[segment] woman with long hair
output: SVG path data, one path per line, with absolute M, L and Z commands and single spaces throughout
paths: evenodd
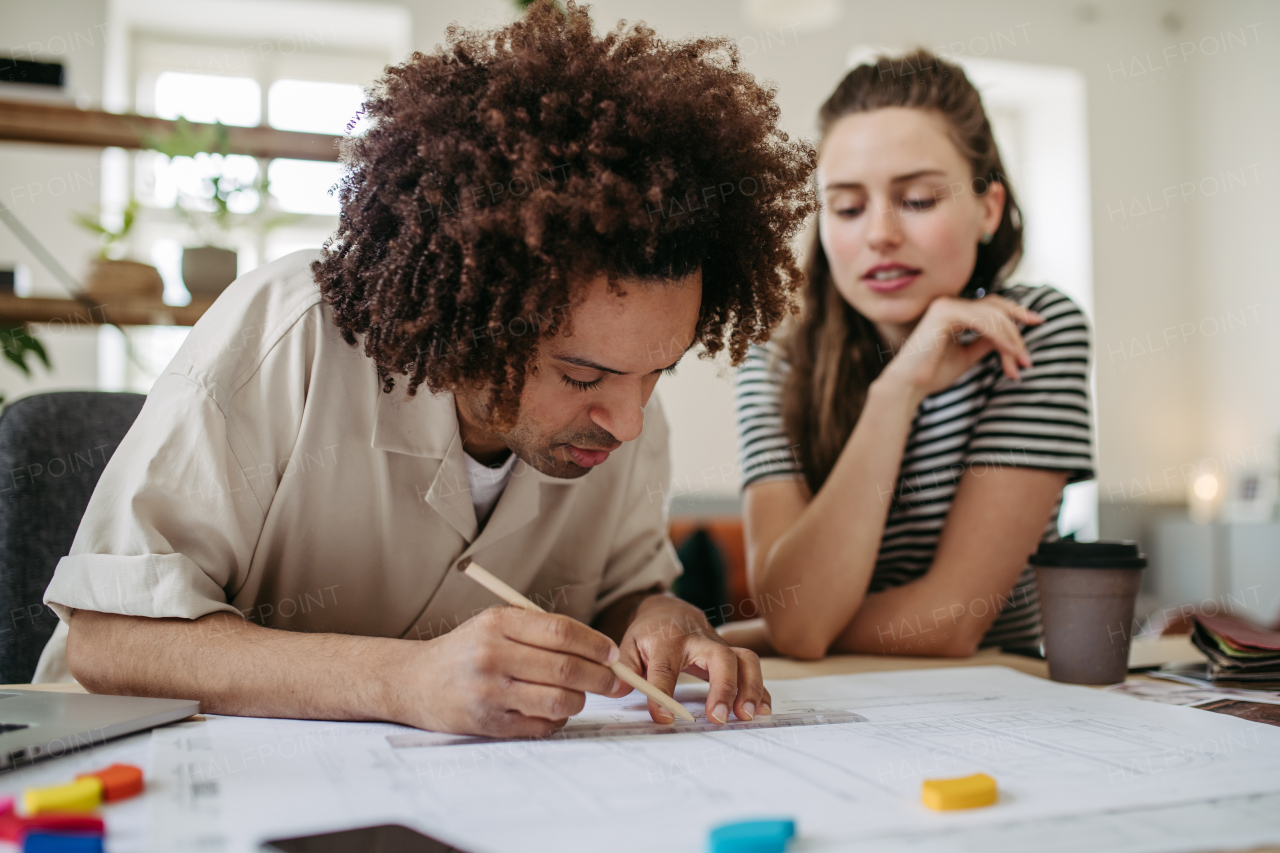
M 1038 599 L 1027 559 L 1041 541 L 1057 539 L 1056 520 L 1065 484 L 1092 477 L 1087 324 L 1077 305 L 1052 287 L 1005 286 L 1022 252 L 1022 221 L 978 92 L 959 67 L 922 51 L 855 67 L 820 109 L 821 144 L 816 179 L 822 205 L 807 263 L 801 315 L 778 341 L 752 351 L 736 380 L 749 577 L 764 623 L 725 626 L 736 642 L 812 659 L 832 652 L 966 656 L 981 647 L 1036 648 L 1041 638 Z

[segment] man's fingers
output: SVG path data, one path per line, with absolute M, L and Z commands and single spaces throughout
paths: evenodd
M 517 642 L 551 651 L 567 653 L 603 664 L 618 658 L 618 649 L 611 639 L 586 625 L 565 615 L 539 613 L 511 607 L 489 609 L 503 635 Z
M 588 692 L 604 695 L 616 693 L 619 680 L 607 666 L 576 655 L 552 651 L 516 642 L 509 644 L 503 672 L 507 676 L 520 681 L 567 689 L 581 693 Z
M 569 717 L 581 712 L 585 703 L 584 693 L 546 685 L 514 681 L 502 690 L 501 696 L 495 698 L 501 707 L 527 717 L 553 721 L 559 725 Z
M 554 734 L 567 720 L 551 720 L 539 717 L 530 717 L 514 710 L 506 710 L 487 716 L 479 730 L 467 733 L 490 737 L 513 738 L 544 738 Z
M 673 695 L 676 682 L 684 664 L 684 655 L 683 644 L 662 642 L 657 644 L 648 651 L 644 665 L 636 669 L 641 675 L 663 693 Z M 648 709 L 652 719 L 660 723 L 671 723 L 674 719 L 672 713 L 650 699 L 648 703 Z
M 686 657 L 696 661 L 707 671 L 709 686 L 706 703 L 706 718 L 712 722 L 722 724 L 727 722 L 731 710 L 740 707 L 737 701 L 738 694 L 739 663 L 733 649 L 722 643 L 708 638 L 698 638 L 691 641 L 686 650 Z
M 566 720 L 545 720 L 541 717 L 528 717 L 517 711 L 495 711 L 488 713 L 476 713 L 477 724 L 473 727 L 462 727 L 456 730 L 458 734 L 482 735 L 486 738 L 547 738 L 563 725 Z
M 743 720 L 753 719 L 765 702 L 766 693 L 764 687 L 759 658 L 753 651 L 741 648 L 732 648 L 737 664 L 737 694 L 733 709 L 736 716 Z

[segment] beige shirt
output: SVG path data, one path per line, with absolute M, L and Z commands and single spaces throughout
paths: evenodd
M 440 636 L 498 600 L 454 567 L 468 556 L 546 607 L 586 622 L 622 595 L 673 581 L 680 568 L 667 534 L 668 430 L 656 394 L 646 407 L 643 433 L 579 480 L 552 479 L 519 460 L 489 520 L 480 530 L 472 504 L 452 394 L 405 396 L 402 380 L 391 394 L 382 393 L 374 364 L 359 347 L 345 344 L 308 270 L 316 251 L 292 253 L 235 281 L 202 318 L 148 396 L 140 416 L 103 471 L 68 556 L 61 560 L 44 598 L 62 620 L 41 657 L 35 681 L 68 680 L 65 650 L 68 611 L 78 609 L 151 617 L 195 618 L 223 610 L 276 629 L 418 639 Z

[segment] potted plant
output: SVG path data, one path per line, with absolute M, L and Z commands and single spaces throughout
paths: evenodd
M 113 228 L 102 225 L 99 217 L 77 213 L 73 214 L 74 222 L 98 236 L 101 244 L 98 255 L 92 260 L 86 282 L 86 291 L 96 299 L 109 300 L 145 299 L 159 301 L 163 294 L 163 282 L 158 270 L 154 266 L 123 258 L 126 240 L 134 224 L 138 206 L 136 200 L 131 200 L 123 211 L 119 227 Z
M 169 157 L 196 157 L 202 153 L 214 158 L 212 173 L 203 177 L 203 192 L 198 195 L 183 193 L 176 207 L 192 229 L 197 245 L 184 248 L 181 265 L 183 281 L 194 299 L 214 299 L 237 277 L 237 253 L 228 246 L 232 232 L 238 228 L 253 227 L 263 232 L 297 218 L 291 215 L 268 216 L 266 202 L 270 185 L 264 174 L 258 180 L 247 181 L 230 174 L 223 168 L 230 149 L 226 127 L 218 123 L 198 128 L 183 118 L 178 118 L 173 131 L 166 136 L 149 138 L 147 147 Z M 255 213 L 237 213 L 232 210 L 232 200 L 239 193 L 256 192 L 259 200 Z

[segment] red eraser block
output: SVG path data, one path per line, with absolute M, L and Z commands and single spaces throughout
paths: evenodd
M 136 766 L 124 764 L 114 764 L 104 769 L 86 774 L 81 774 L 76 778 L 82 778 L 86 776 L 95 776 L 103 782 L 103 799 L 109 802 L 123 800 L 141 793 L 144 787 L 143 774 L 142 770 Z
M 0 816 L 0 840 L 15 844 L 21 843 L 26 833 L 40 831 L 69 832 L 101 835 L 106 831 L 102 818 L 92 815 L 50 812 L 30 817 L 24 818 L 14 814 Z
M 14 812 L 15 804 L 15 799 L 11 796 L 0 797 L 0 816 L 11 814 Z

